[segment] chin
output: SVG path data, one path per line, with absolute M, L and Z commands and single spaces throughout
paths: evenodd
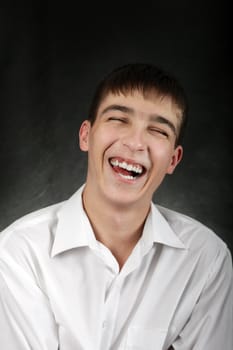
M 129 206 L 133 206 L 143 201 L 145 202 L 145 199 L 138 193 L 126 193 L 128 192 L 124 189 L 119 189 L 121 190 L 117 190 L 109 192 L 109 191 L 105 193 L 105 199 L 107 200 L 110 205 L 115 206 L 121 208 L 125 208 Z

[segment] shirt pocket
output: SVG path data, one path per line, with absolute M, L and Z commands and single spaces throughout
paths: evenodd
M 167 332 L 167 330 L 163 328 L 158 328 L 148 329 L 140 327 L 130 327 L 128 330 L 127 334 L 126 345 L 125 350 L 163 350 L 163 346 L 166 338 Z

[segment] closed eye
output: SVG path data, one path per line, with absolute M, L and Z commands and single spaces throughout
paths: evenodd
M 164 130 L 157 128 L 151 128 L 149 129 L 151 133 L 155 134 L 159 134 L 166 137 L 170 137 L 169 136 L 168 132 L 167 132 Z
M 109 117 L 108 119 L 109 121 L 113 121 L 125 123 L 127 122 L 127 119 L 126 118 L 118 117 Z

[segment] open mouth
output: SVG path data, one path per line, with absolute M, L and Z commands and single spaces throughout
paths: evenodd
M 127 180 L 134 180 L 144 175 L 146 171 L 145 167 L 140 164 L 136 163 L 134 163 L 118 158 L 110 158 L 109 162 L 114 171 L 123 178 Z

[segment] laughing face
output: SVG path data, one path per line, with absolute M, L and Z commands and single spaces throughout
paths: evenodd
M 88 152 L 88 168 L 86 186 L 87 192 L 100 202 L 104 200 L 112 204 L 123 207 L 129 205 L 150 205 L 153 194 L 162 181 L 165 175 L 172 173 L 182 157 L 182 146 L 175 146 L 180 122 L 180 112 L 169 97 L 162 97 L 152 94 L 145 98 L 139 91 L 125 95 L 121 94 L 108 94 L 99 107 L 96 119 L 92 127 L 89 121 L 84 121 L 80 129 L 80 149 Z

